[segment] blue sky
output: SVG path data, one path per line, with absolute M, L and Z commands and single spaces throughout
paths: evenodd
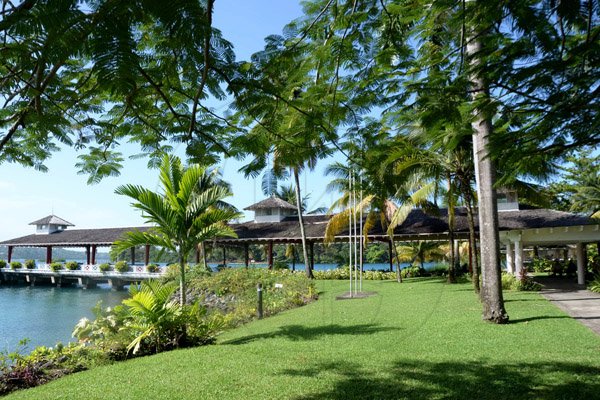
M 75 229 L 84 228 L 139 226 L 144 224 L 140 214 L 130 206 L 128 198 L 114 194 L 115 187 L 126 183 L 139 184 L 154 190 L 158 189 L 157 171 L 146 168 L 146 160 L 127 160 L 119 178 L 108 178 L 96 185 L 86 185 L 87 175 L 77 175 L 74 165 L 77 161 L 77 152 L 70 148 L 64 148 L 61 152 L 55 153 L 46 164 L 50 172 L 44 173 L 12 164 L 0 164 L 0 241 L 33 233 L 33 228 L 28 223 L 53 213 L 76 225 Z M 238 59 L 245 59 L 263 47 L 265 35 L 280 33 L 285 24 L 301 15 L 301 8 L 297 0 L 263 0 L 229 1 L 215 1 L 214 26 L 220 29 L 225 37 L 234 44 Z M 232 183 L 234 196 L 228 200 L 240 210 L 263 198 L 260 186 L 260 179 L 246 179 L 236 171 L 244 164 L 230 158 L 221 164 L 225 179 Z M 314 172 L 306 173 L 301 177 L 301 185 L 304 192 L 310 194 L 309 208 L 329 206 L 336 196 L 324 190 L 328 179 L 322 173 L 323 169 L 329 162 L 325 159 Z M 135 148 L 124 146 L 120 150 L 127 156 L 135 153 Z M 252 214 L 247 214 L 246 219 L 250 218 Z

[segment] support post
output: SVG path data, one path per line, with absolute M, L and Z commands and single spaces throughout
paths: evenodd
M 523 262 L 522 258 L 523 250 L 522 242 L 519 238 L 519 240 L 515 242 L 515 263 L 516 275 L 518 279 L 521 279 L 524 275 L 523 266 Z
M 391 239 L 389 242 L 388 240 L 388 247 L 389 265 L 389 271 L 392 272 L 393 272 L 393 247 Z
M 513 251 L 512 245 L 510 241 L 510 239 L 506 244 L 506 265 L 507 273 L 512 274 L 514 275 L 515 271 L 514 258 L 515 253 Z
M 52 246 L 46 246 L 46 263 L 48 264 L 52 263 Z
M 91 264 L 94 265 L 96 264 L 96 257 L 97 247 L 96 245 L 92 245 L 91 260 Z
M 135 265 L 135 260 L 136 256 L 135 251 L 135 247 L 131 247 L 131 264 L 132 266 Z
M 273 269 L 273 242 L 271 241 L 269 241 L 267 247 L 267 257 L 268 269 Z
M 223 255 L 223 264 L 226 268 L 227 264 L 227 256 L 226 247 L 224 244 L 222 249 Z
M 150 261 L 150 245 L 145 245 L 145 253 L 144 262 L 146 266 L 149 265 Z
M 249 247 L 248 243 L 244 243 L 244 252 L 245 268 L 248 268 L 249 266 Z
M 312 272 L 314 269 L 314 242 L 311 241 L 310 244 L 310 268 Z
M 13 248 L 14 247 L 9 245 L 7 251 L 8 251 L 7 256 L 7 260 L 8 264 L 10 264 L 12 260 Z
M 577 269 L 577 282 L 580 286 L 585 284 L 585 262 L 584 247 L 583 243 L 577 243 L 576 247 Z
M 90 246 L 88 245 L 85 246 L 86 252 L 86 264 L 90 265 Z
M 257 287 L 257 296 L 258 300 L 257 309 L 257 315 L 258 319 L 262 319 L 263 317 L 263 291 L 262 284 L 258 282 Z
M 196 259 L 196 264 L 200 264 L 200 245 L 199 243 L 196 247 L 195 257 Z

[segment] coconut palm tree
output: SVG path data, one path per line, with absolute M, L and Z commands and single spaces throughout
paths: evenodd
M 199 243 L 218 237 L 226 236 L 235 237 L 235 232 L 225 223 L 239 217 L 240 213 L 233 207 L 222 201 L 231 194 L 227 187 L 220 185 L 213 174 L 208 173 L 205 167 L 198 165 L 190 165 L 185 169 L 179 157 L 165 155 L 160 166 L 160 180 L 163 192 L 158 193 L 139 186 L 129 184 L 117 187 L 115 193 L 129 197 L 136 201 L 132 205 L 143 212 L 144 220 L 155 225 L 147 232 L 136 230 L 126 233 L 125 237 L 114 244 L 118 252 L 135 246 L 148 244 L 162 247 L 177 253 L 180 269 L 180 305 L 186 304 L 185 277 L 185 267 L 189 256 Z

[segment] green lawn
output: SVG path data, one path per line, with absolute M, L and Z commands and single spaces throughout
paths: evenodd
M 160 354 L 72 375 L 44 386 L 11 394 L 8 399 L 245 399 L 427 399 L 446 398 L 485 399 L 588 399 L 600 397 L 600 337 L 567 316 L 536 293 L 505 293 L 506 304 L 512 323 L 503 327 L 482 322 L 480 306 L 469 285 L 446 285 L 437 279 L 398 283 L 385 281 L 365 282 L 364 289 L 379 292 L 374 298 L 336 301 L 335 296 L 346 290 L 347 282 L 333 281 L 317 282 L 322 297 L 314 304 L 254 322 L 222 335 L 217 345 Z

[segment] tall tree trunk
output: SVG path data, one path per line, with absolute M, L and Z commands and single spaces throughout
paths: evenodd
M 308 255 L 307 245 L 304 227 L 303 214 L 301 203 L 301 197 L 298 168 L 292 168 L 293 173 L 295 182 L 296 204 L 298 211 L 298 216 L 301 235 L 302 244 L 303 250 L 303 254 L 306 274 L 308 278 L 312 279 L 314 278 L 311 267 L 310 262 Z
M 397 265 L 396 270 L 396 274 L 397 280 L 400 284 L 401 283 L 403 282 L 401 274 L 401 266 L 397 249 L 395 245 L 393 234 L 390 238 L 394 252 L 396 260 Z
M 475 172 L 478 193 L 479 207 L 479 221 L 482 276 L 481 298 L 483 306 L 483 319 L 495 323 L 507 323 L 509 318 L 505 310 L 501 282 L 500 255 L 498 225 L 498 216 L 495 187 L 495 168 L 489 152 L 492 129 L 491 119 L 484 110 L 476 109 L 472 123 L 473 133 L 473 145 Z M 470 65 L 476 69 L 480 63 L 478 55 L 483 48 L 476 32 L 471 32 L 467 41 L 466 53 L 470 61 Z M 478 72 L 470 72 L 470 79 L 473 101 L 489 97 L 486 83 Z

